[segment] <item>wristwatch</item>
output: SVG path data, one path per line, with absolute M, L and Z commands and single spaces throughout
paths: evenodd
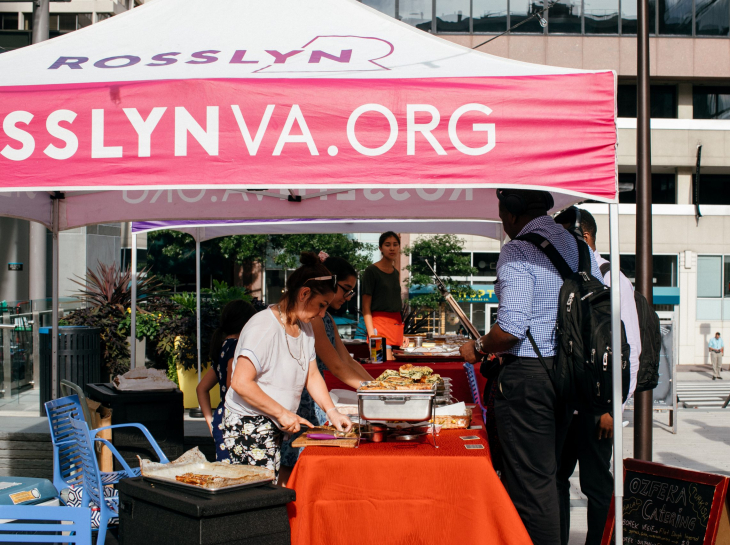
M 482 350 L 482 341 L 481 343 L 482 338 L 480 336 L 475 342 L 474 349 L 475 347 L 475 351 L 485 356 L 488 354 Z

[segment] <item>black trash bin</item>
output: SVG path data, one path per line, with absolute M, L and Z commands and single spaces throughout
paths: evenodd
M 39 349 L 40 363 L 40 405 L 41 417 L 46 415 L 44 403 L 60 396 L 60 381 L 65 379 L 78 385 L 83 389 L 90 383 L 98 383 L 101 379 L 101 363 L 100 330 L 96 328 L 81 326 L 59 326 L 57 384 L 55 397 L 51 395 L 52 385 L 51 373 L 52 345 L 52 327 L 43 327 L 39 329 L 40 345 Z
M 110 384 L 88 384 L 86 388 L 86 396 L 112 409 L 112 425 L 136 423 L 144 425 L 155 439 L 166 456 L 172 460 L 182 455 L 184 451 L 184 418 L 183 393 L 178 389 L 166 391 L 119 391 Z M 127 462 L 133 467 L 138 467 L 137 455 L 156 461 L 157 457 L 142 433 L 137 428 L 122 428 L 113 430 L 112 443 Z M 123 469 L 115 459 L 114 470 Z
M 215 494 L 193 493 L 160 484 L 148 482 L 141 477 L 120 480 L 117 486 L 120 500 L 119 535 L 120 545 L 157 544 L 166 543 L 180 545 L 291 545 L 291 536 L 286 505 L 296 499 L 295 491 L 289 489 L 268 485 Z

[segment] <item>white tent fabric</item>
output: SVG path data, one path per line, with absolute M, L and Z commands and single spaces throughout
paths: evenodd
M 16 192 L 0 199 L 0 214 L 43 222 L 54 232 L 54 306 L 57 302 L 58 231 L 84 225 L 132 220 L 349 218 L 354 219 L 451 219 L 498 220 L 494 187 L 538 188 L 552 191 L 558 208 L 586 198 L 610 203 L 611 260 L 618 261 L 615 99 L 615 74 L 610 71 L 583 71 L 528 64 L 478 53 L 419 31 L 352 0 L 154 0 L 141 7 L 62 37 L 0 55 L 0 192 Z M 615 392 L 620 392 L 620 327 L 614 325 Z M 616 479 L 617 540 L 621 540 L 622 479 Z M 614 321 L 620 318 L 618 269 L 612 271 Z M 616 419 L 615 452 L 622 452 L 620 420 Z M 53 335 L 53 367 L 57 366 L 57 335 Z M 620 395 L 614 394 L 614 414 L 620 414 Z M 615 475 L 622 475 L 621 457 L 616 458 Z M 262 188 L 275 198 L 248 191 Z

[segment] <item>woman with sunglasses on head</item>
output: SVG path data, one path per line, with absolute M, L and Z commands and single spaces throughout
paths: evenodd
M 333 318 L 328 312 L 322 317 L 315 317 L 311 323 L 315 338 L 317 364 L 321 373 L 328 370 L 337 378 L 352 388 L 357 389 L 362 381 L 370 381 L 374 378 L 356 361 L 351 357 L 339 334 Z M 319 257 L 325 266 L 337 279 L 335 295 L 330 304 L 330 308 L 337 310 L 355 295 L 354 289 L 357 283 L 357 273 L 350 263 L 340 257 L 330 257 L 324 252 L 320 252 Z M 316 403 L 305 388 L 296 414 L 318 426 L 324 425 L 329 419 L 320 406 Z M 302 448 L 291 448 L 291 443 L 297 436 L 293 436 L 282 445 L 282 468 L 280 481 L 287 477 L 298 458 Z
M 368 337 L 374 337 L 376 330 L 378 336 L 385 337 L 387 346 L 387 360 L 393 360 L 392 349 L 400 347 L 403 343 L 403 325 L 401 313 L 402 309 L 400 275 L 394 264 L 400 252 L 400 237 L 390 230 L 379 237 L 379 246 L 382 256 L 381 260 L 369 266 L 364 272 L 361 284 L 363 292 L 362 300 L 363 314 Z
M 323 317 L 329 304 L 335 298 L 336 279 L 312 252 L 301 253 L 301 266 L 288 278 L 284 295 L 278 305 L 273 305 L 252 317 L 242 331 L 235 351 L 231 384 L 226 396 L 223 424 L 223 437 L 232 463 L 262 466 L 275 471 L 278 477 L 280 465 L 280 445 L 285 435 L 297 433 L 302 425 L 312 427 L 312 423 L 296 414 L 304 388 L 325 412 L 329 420 L 338 430 L 349 431 L 352 426 L 350 420 L 335 409 L 324 381 L 316 364 L 315 339 L 311 323 L 313 319 Z

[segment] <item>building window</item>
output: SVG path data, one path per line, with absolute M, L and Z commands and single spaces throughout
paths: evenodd
M 650 118 L 677 118 L 677 89 L 676 85 L 650 85 Z M 637 117 L 637 89 L 636 85 L 623 84 L 618 86 L 617 103 L 618 117 Z
M 697 320 L 730 320 L 730 288 L 728 284 L 730 280 L 730 256 L 708 255 L 698 255 L 697 260 Z
M 472 0 L 472 8 L 473 12 L 472 16 L 474 33 L 500 33 L 507 30 L 507 0 Z
M 115 15 L 112 13 L 97 13 L 97 22 L 100 22 L 107 19 L 108 19 Z
M 653 286 L 658 287 L 678 287 L 678 257 L 675 253 L 671 255 L 652 255 L 653 281 Z M 632 283 L 635 284 L 636 272 L 636 256 L 632 254 L 622 254 L 620 257 L 620 266 L 621 270 Z M 605 255 L 604 258 L 608 259 L 609 255 Z
M 65 13 L 63 14 L 51 14 L 49 20 L 49 31 L 70 32 L 83 28 L 92 24 L 92 13 Z
M 693 119 L 730 119 L 730 87 L 706 86 L 693 86 Z
M 431 31 L 432 22 L 432 2 L 435 0 L 400 0 L 398 6 L 398 18 L 402 21 L 410 25 L 425 31 Z
M 636 0 L 621 0 L 621 33 L 624 35 L 637 35 L 637 4 Z M 655 34 L 656 22 L 656 0 L 649 0 L 649 25 L 650 34 Z
M 18 12 L 12 13 L 0 13 L 0 30 L 18 30 L 19 21 Z
M 618 34 L 619 5 L 618 0 L 584 0 L 585 10 L 585 34 Z
M 471 4 L 470 0 L 436 0 L 436 31 L 442 33 L 468 33 L 472 30 L 470 28 L 471 18 L 470 16 Z
M 676 174 L 658 174 L 654 173 L 651 175 L 652 187 L 652 204 L 677 204 L 676 178 Z M 619 193 L 619 203 L 636 203 L 636 173 L 619 173 L 619 184 L 631 184 L 634 188 L 633 190 Z
M 658 4 L 659 14 L 659 34 L 666 35 L 692 35 L 692 22 L 693 0 L 659 0 Z
M 499 253 L 494 253 L 474 252 L 472 259 L 472 266 L 476 268 L 477 272 L 475 276 L 484 277 L 496 277 L 497 262 L 499 257 Z
M 553 5 L 550 9 L 547 15 L 549 26 L 549 32 L 553 34 L 582 34 L 581 11 L 581 0 L 561 0 Z
M 730 27 L 729 14 L 729 0 L 695 0 L 695 33 L 699 36 L 727 36 Z
M 519 23 L 524 23 L 513 31 L 516 33 L 523 34 L 541 34 L 545 32 L 539 21 L 539 17 L 532 17 L 532 15 L 541 11 L 544 7 L 542 0 L 522 0 L 518 2 L 517 0 L 510 0 L 509 8 L 510 12 L 510 19 L 509 23 L 512 28 Z
M 706 205 L 730 205 L 730 175 L 723 175 L 701 174 L 699 188 L 699 204 Z M 693 190 L 693 204 L 697 204 L 695 197 L 695 193 Z M 693 185 L 695 182 L 695 175 L 693 175 Z

